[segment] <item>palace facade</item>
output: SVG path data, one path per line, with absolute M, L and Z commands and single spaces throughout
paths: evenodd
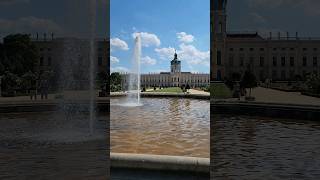
M 141 74 L 141 87 L 180 87 L 184 85 L 188 85 L 191 87 L 204 87 L 209 85 L 210 83 L 210 76 L 209 74 L 201 73 L 181 72 L 181 62 L 178 58 L 178 56 L 175 52 L 174 57 L 174 58 L 175 59 L 171 60 L 170 72 L 151 73 L 147 74 Z M 124 89 L 127 89 L 130 75 L 129 73 L 120 74 L 122 75 L 122 85 Z
M 211 80 L 217 80 L 219 81 L 236 76 L 241 76 L 249 67 L 259 81 L 263 81 L 267 79 L 282 81 L 303 79 L 309 74 L 320 74 L 320 38 L 307 38 L 299 37 L 297 32 L 294 36 L 289 36 L 289 32 L 282 36 L 280 33 L 274 34 L 270 33 L 268 37 L 262 37 L 257 32 L 235 33 L 231 33 L 227 32 L 227 14 L 226 12 L 227 0 L 219 0 L 217 3 L 212 5 L 217 7 L 211 7 L 213 18 L 211 24 L 211 28 L 213 31 L 213 35 L 211 41 L 213 44 L 211 66 Z

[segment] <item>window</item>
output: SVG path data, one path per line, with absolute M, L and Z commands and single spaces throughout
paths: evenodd
M 285 66 L 286 63 L 285 58 L 286 57 L 281 57 L 281 66 Z
M 234 59 L 232 55 L 230 58 L 229 56 L 229 65 L 232 67 L 234 63 L 234 61 L 233 63 Z
M 273 58 L 273 66 L 277 66 L 277 59 L 274 55 Z
M 277 79 L 277 72 L 278 71 L 274 70 L 272 72 L 272 79 Z
M 317 61 L 317 57 L 313 57 L 313 66 L 317 66 L 318 62 Z
M 238 49 L 241 51 L 244 51 L 244 49 L 242 48 Z
M 263 67 L 264 65 L 264 57 L 261 56 L 260 59 L 260 67 Z
M 264 51 L 264 48 L 260 48 L 260 51 Z
M 48 66 L 51 66 L 51 57 L 48 57 Z
M 44 61 L 44 57 L 40 57 L 40 66 L 43 66 Z
M 262 69 L 259 74 L 260 74 L 259 77 L 260 75 L 260 80 L 263 80 L 264 78 L 264 71 Z
M 46 49 L 50 52 L 51 50 L 51 48 Z
M 293 67 L 294 65 L 294 57 L 290 57 L 290 66 Z
M 277 49 L 278 48 L 273 48 L 273 51 L 276 51 Z
M 291 51 L 294 51 L 296 49 L 294 48 L 290 48 Z
M 290 78 L 293 79 L 294 79 L 295 73 L 292 69 L 289 73 L 290 73 Z
M 219 33 L 222 33 L 223 32 L 223 28 L 222 23 L 219 23 L 219 28 L 220 26 L 219 31 Z
M 249 61 L 250 65 L 254 65 L 254 57 L 250 57 Z
M 102 57 L 98 57 L 98 65 L 101 66 L 102 66 L 102 59 L 103 61 Z
M 303 48 L 303 51 L 307 51 L 307 48 Z
M 233 48 L 229 48 L 229 51 L 233 51 L 234 49 Z
M 314 51 L 317 51 L 319 49 L 317 48 L 313 48 Z
M 287 48 L 282 48 L 282 51 L 285 51 L 286 49 Z
M 240 57 L 240 66 L 243 66 L 244 64 L 244 57 Z
M 217 51 L 217 65 L 221 65 L 221 51 Z
M 307 66 L 307 57 L 304 56 L 303 59 L 303 66 Z
M 250 51 L 254 51 L 254 48 L 250 48 Z
M 283 69 L 283 71 L 281 71 L 281 78 L 282 80 L 286 80 L 286 73 Z
M 43 50 L 43 48 L 40 48 L 41 53 Z

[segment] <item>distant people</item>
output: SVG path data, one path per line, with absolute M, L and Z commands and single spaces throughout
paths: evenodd
M 41 80 L 40 85 L 41 100 L 42 99 L 48 99 L 48 81 L 46 80 Z
M 29 89 L 30 97 L 31 100 L 37 100 L 37 80 L 32 80 L 31 83 L 31 85 Z

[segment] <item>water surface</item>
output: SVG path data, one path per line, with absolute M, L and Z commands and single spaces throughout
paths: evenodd
M 213 136 L 211 138 L 211 158 L 213 179 L 291 179 L 320 179 L 320 122 L 272 119 L 268 118 L 239 116 L 219 115 L 213 115 L 212 125 Z
M 89 113 L 69 112 L 22 113 L 4 114 L 0 114 L 0 155 L 1 159 L 0 164 L 0 179 L 105 179 L 107 175 L 108 149 L 109 144 L 106 137 L 106 116 L 99 116 L 94 124 L 94 133 L 90 135 Z
M 131 153 L 146 154 L 169 155 L 186 156 L 197 157 L 205 157 L 209 158 L 209 146 L 210 142 L 209 137 L 210 132 L 209 130 L 210 120 L 209 116 L 210 102 L 205 100 L 169 98 L 142 98 L 141 100 L 142 106 L 132 107 L 118 106 L 125 100 L 122 98 L 111 99 L 110 115 L 111 119 L 110 125 L 111 131 L 111 151 L 119 153 Z

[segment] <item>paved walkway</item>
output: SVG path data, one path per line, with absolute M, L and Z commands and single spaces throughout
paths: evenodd
M 198 90 L 192 89 L 189 90 L 190 94 L 195 94 L 206 95 L 210 95 L 210 93 L 208 92 Z
M 260 102 L 277 103 L 294 104 L 298 104 L 315 105 L 320 106 L 320 98 L 313 97 L 309 96 L 301 95 L 301 93 L 299 92 L 287 92 L 276 90 L 259 87 L 253 90 L 252 95 L 256 97 L 256 101 Z
M 320 106 L 320 98 L 319 98 L 303 95 L 302 96 L 300 92 L 287 92 L 276 90 L 265 88 L 259 87 L 252 89 L 252 94 L 255 98 L 255 102 L 275 103 L 286 104 L 301 105 L 305 105 Z M 229 99 L 226 101 L 238 101 L 238 99 L 236 98 L 231 98 L 233 99 Z M 241 98 L 241 101 L 244 101 L 244 98 Z

